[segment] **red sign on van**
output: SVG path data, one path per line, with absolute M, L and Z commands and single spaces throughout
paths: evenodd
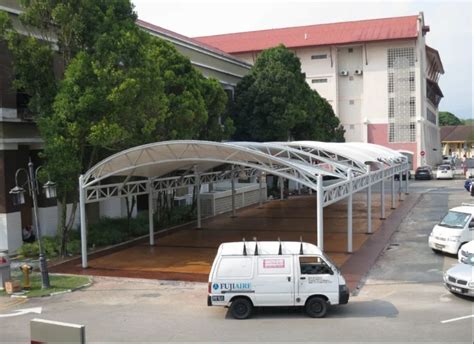
M 285 260 L 283 259 L 264 259 L 263 262 L 263 267 L 271 269 L 272 268 L 285 268 Z

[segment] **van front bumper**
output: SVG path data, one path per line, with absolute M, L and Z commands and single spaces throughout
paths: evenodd
M 347 304 L 349 299 L 349 291 L 346 285 L 339 285 L 339 304 Z
M 455 284 L 445 281 L 445 285 L 446 289 L 453 293 L 459 294 L 460 295 L 464 295 L 472 297 L 474 297 L 474 289 L 468 287 Z
M 460 242 L 458 241 L 456 242 L 444 240 L 440 240 L 435 237 L 431 236 L 429 238 L 429 247 L 433 249 L 441 251 L 452 254 L 457 254 L 459 248 Z

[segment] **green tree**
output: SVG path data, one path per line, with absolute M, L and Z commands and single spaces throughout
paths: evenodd
M 301 61 L 290 51 L 281 45 L 264 51 L 259 56 L 250 73 L 241 80 L 236 89 L 235 106 L 233 110 L 236 129 L 235 138 L 241 140 L 266 141 L 297 139 L 303 139 L 333 141 L 343 141 L 343 130 L 329 103 L 324 99 L 306 83 L 305 74 L 301 72 Z
M 20 17 L 27 27 L 34 27 L 35 37 L 40 31 L 42 39 L 37 39 L 30 35 L 22 35 L 10 30 L 5 15 L 0 16 L 0 27 L 12 53 L 16 77 L 15 86 L 24 89 L 31 97 L 29 107 L 37 116 L 37 122 L 41 135 L 45 142 L 44 153 L 46 171 L 58 184 L 58 201 L 61 212 L 58 231 L 62 236 L 62 255 L 65 251 L 69 231 L 72 227 L 77 205 L 77 184 L 78 176 L 104 157 L 116 151 L 135 145 L 162 140 L 180 138 L 209 138 L 227 134 L 224 129 L 205 131 L 209 121 L 221 115 L 225 106 L 225 93 L 215 81 L 207 80 L 191 66 L 190 61 L 178 53 L 172 45 L 147 34 L 135 25 L 136 16 L 128 0 L 95 0 L 67 1 L 40 0 L 22 2 L 25 12 Z M 66 219 L 66 203 L 73 200 L 73 211 Z M 64 67 L 64 74 L 55 72 L 53 66 L 58 64 Z
M 462 120 L 460 119 L 455 115 L 450 112 L 439 112 L 439 126 L 461 125 L 463 125 L 464 124 Z

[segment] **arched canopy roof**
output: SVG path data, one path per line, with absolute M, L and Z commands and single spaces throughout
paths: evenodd
M 135 147 L 122 151 L 103 160 L 86 172 L 83 178 L 85 187 L 97 184 L 102 180 L 114 176 L 154 178 L 160 178 L 176 171 L 196 172 L 201 173 L 229 165 L 234 165 L 261 171 L 295 181 L 315 190 L 318 175 L 346 179 L 349 170 L 365 174 L 367 163 L 379 163 L 383 161 L 387 164 L 402 162 L 403 156 L 399 153 L 380 146 L 360 143 L 333 143 L 306 141 L 278 143 L 236 142 L 224 143 L 205 141 L 182 140 L 158 142 Z

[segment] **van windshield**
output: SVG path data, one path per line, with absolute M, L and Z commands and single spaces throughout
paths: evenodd
M 442 220 L 439 224 L 441 226 L 451 228 L 464 228 L 468 220 L 469 220 L 470 214 L 459 212 L 453 211 L 449 211 Z
M 338 272 L 340 273 L 340 271 L 337 265 L 324 253 L 323 254 L 324 259 L 332 265 L 337 271 Z

